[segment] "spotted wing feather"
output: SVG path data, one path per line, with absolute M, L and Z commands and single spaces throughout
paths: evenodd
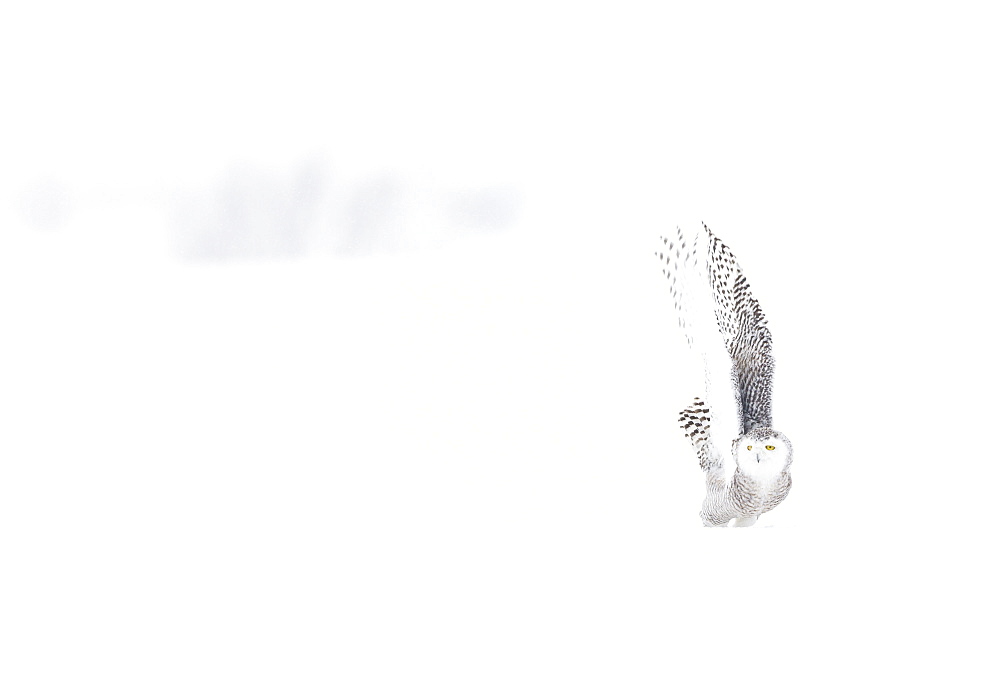
M 758 427 L 770 427 L 772 420 L 771 400 L 774 365 L 771 334 L 767 326 L 767 320 L 731 250 L 703 224 L 704 233 L 708 236 L 708 277 L 714 297 L 716 320 L 733 365 L 733 377 L 739 403 L 740 422 L 743 434 Z
M 681 328 L 690 347 L 697 357 L 697 364 L 704 372 L 704 392 L 698 396 L 700 405 L 687 408 L 681 413 L 681 426 L 697 419 L 703 421 L 696 437 L 700 441 L 695 446 L 704 470 L 709 463 L 715 468 L 720 466 L 731 453 L 731 440 L 742 433 L 741 408 L 733 374 L 733 361 L 719 330 L 716 314 L 715 296 L 711 288 L 710 267 L 711 234 L 701 228 L 693 232 L 686 232 L 678 227 L 674 236 L 661 237 L 662 252 L 658 251 Z M 686 434 L 692 427 L 685 427 Z
M 703 400 L 699 398 L 695 398 L 692 404 L 680 412 L 679 423 L 686 436 L 692 443 L 702 469 L 706 471 L 720 466 L 721 458 L 715 453 L 710 439 L 711 419 L 711 412 Z

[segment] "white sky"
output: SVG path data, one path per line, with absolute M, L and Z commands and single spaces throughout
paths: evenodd
M 1000 187 L 995 22 L 987 4 L 842 3 L 823 12 L 797 4 L 692 4 L 689 10 L 633 2 L 588 11 L 558 3 L 505 3 L 491 11 L 461 3 L 363 3 L 333 8 L 174 3 L 160 14 L 128 4 L 20 5 L 0 19 L 0 418 L 0 672 L 3 684 L 486 685 L 822 684 L 824 679 L 973 684 L 995 681 L 994 455 L 994 268 Z M 733 248 L 771 321 L 778 367 L 774 420 L 796 447 L 791 496 L 752 530 L 703 531 L 697 516 L 704 482 L 673 418 L 698 390 L 653 252 L 659 233 L 704 220 Z

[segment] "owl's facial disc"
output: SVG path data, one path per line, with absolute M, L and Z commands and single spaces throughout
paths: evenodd
M 744 472 L 760 479 L 770 479 L 780 473 L 790 461 L 791 455 L 790 445 L 785 437 L 778 432 L 763 428 L 754 430 L 741 438 L 736 451 L 737 464 L 742 467 Z

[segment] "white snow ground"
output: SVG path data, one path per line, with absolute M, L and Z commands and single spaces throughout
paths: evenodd
M 976 5 L 934 10 L 867 4 L 822 17 L 788 6 L 693 13 L 620 9 L 610 16 L 510 7 L 493 17 L 452 8 L 346 10 L 327 22 L 306 13 L 136 16 L 131 34 L 76 22 L 65 12 L 17 17 L 28 24 L 0 44 L 32 68 L 10 76 L 14 121 L 4 139 L 0 286 L 0 682 L 11 685 L 581 685 L 907 683 L 987 684 L 995 681 L 996 558 L 993 340 L 998 106 L 988 88 L 998 50 Z M 697 517 L 704 482 L 673 418 L 698 390 L 653 252 L 659 233 L 704 220 L 734 249 L 772 323 L 778 365 L 775 420 L 797 448 L 790 498 L 750 530 L 703 530 Z

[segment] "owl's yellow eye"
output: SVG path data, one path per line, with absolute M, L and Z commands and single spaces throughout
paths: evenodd
M 770 451 L 775 449 L 775 446 L 771 445 L 766 445 L 765 448 Z
M 750 450 L 752 450 L 752 445 L 748 445 L 747 448 L 748 452 Z

